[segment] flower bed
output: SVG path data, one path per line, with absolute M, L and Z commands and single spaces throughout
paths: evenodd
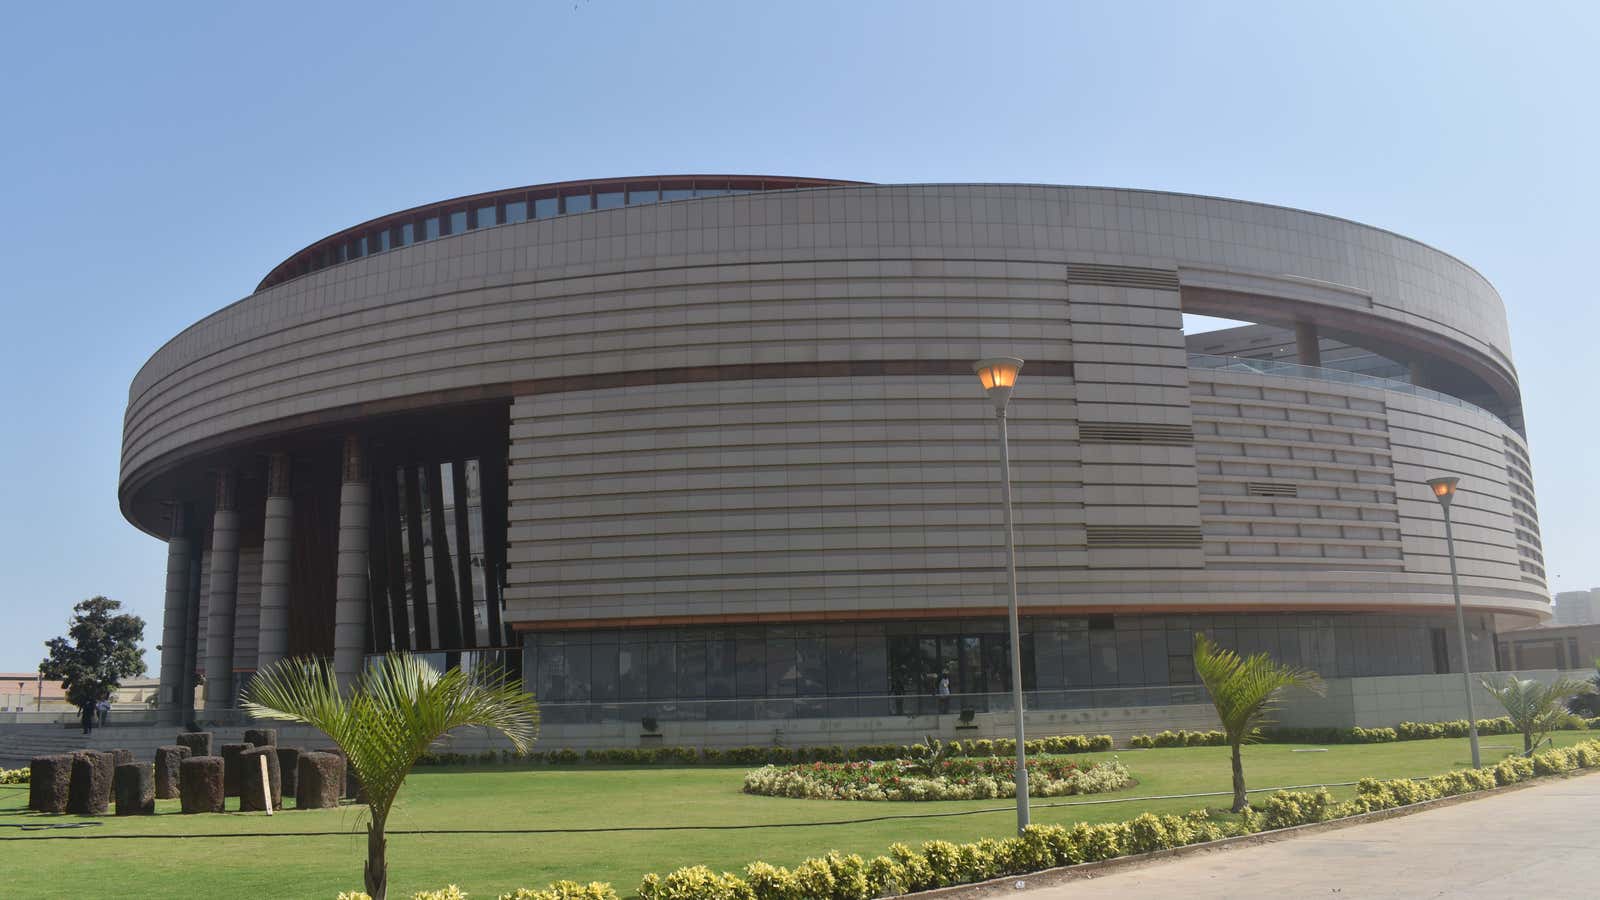
M 929 763 L 899 760 L 877 762 L 823 763 L 765 767 L 747 772 L 743 788 L 746 793 L 806 799 L 924 801 L 1015 797 L 1014 760 L 1005 757 L 944 759 Z M 1068 760 L 1045 758 L 1028 760 L 1029 796 L 1045 797 L 1095 793 L 1120 789 L 1134 783 L 1126 767 L 1117 759 L 1084 767 Z

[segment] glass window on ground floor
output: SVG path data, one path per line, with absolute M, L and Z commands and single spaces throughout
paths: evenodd
M 1010 642 L 1005 620 L 997 617 L 911 621 L 550 632 L 527 636 L 524 652 L 528 685 L 555 716 L 634 718 L 639 709 L 691 718 L 785 717 L 795 715 L 876 715 L 1010 709 Z M 1436 616 L 1265 613 L 1252 615 L 1025 617 L 1022 623 L 1023 686 L 1032 707 L 1061 708 L 1200 702 L 1193 660 L 1193 636 L 1198 630 L 1242 654 L 1266 653 L 1285 663 L 1312 669 L 1327 678 L 1427 674 L 1448 670 L 1452 651 L 1439 640 L 1452 623 Z M 1473 624 L 1474 669 L 1492 669 L 1493 641 L 1486 618 Z

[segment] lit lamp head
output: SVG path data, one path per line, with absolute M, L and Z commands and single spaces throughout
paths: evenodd
M 1446 476 L 1429 479 L 1427 482 L 1433 494 L 1442 506 L 1448 507 L 1453 499 L 1459 479 L 1453 476 Z
M 995 405 L 997 411 L 1005 411 L 1019 372 L 1023 364 L 1023 359 L 1011 357 L 996 357 L 977 361 L 973 367 L 986 394 Z

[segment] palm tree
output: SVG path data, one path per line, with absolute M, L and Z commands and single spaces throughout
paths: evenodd
M 1600 717 L 1600 658 L 1596 658 L 1593 662 L 1597 673 L 1589 678 L 1587 683 L 1591 686 L 1592 690 L 1575 696 L 1568 701 L 1568 710 L 1575 714 L 1587 718 Z
M 375 900 L 385 900 L 387 884 L 385 828 L 390 809 L 407 774 L 433 741 L 455 728 L 473 725 L 504 732 L 518 752 L 526 753 L 536 738 L 540 714 L 535 699 L 502 672 L 468 674 L 456 668 L 441 674 L 421 658 L 408 653 L 385 654 L 363 673 L 350 691 L 341 692 L 330 662 L 318 659 L 285 659 L 254 677 L 241 706 L 253 717 L 300 722 L 321 729 L 344 753 L 364 789 L 368 804 L 368 857 L 364 871 L 366 892 Z
M 1530 753 L 1536 744 L 1567 716 L 1566 701 L 1576 696 L 1592 692 L 1595 688 L 1588 682 L 1565 678 L 1546 684 L 1533 679 L 1520 679 L 1512 675 L 1498 685 L 1483 679 L 1482 685 L 1503 707 L 1516 728 L 1524 737 L 1524 753 Z
M 1194 666 L 1212 700 L 1231 749 L 1234 798 L 1231 812 L 1241 812 L 1248 806 L 1242 764 L 1242 744 L 1255 738 L 1259 727 L 1268 723 L 1268 715 L 1279 707 L 1281 692 L 1291 686 L 1300 686 L 1319 694 L 1323 691 L 1322 681 L 1315 672 L 1278 664 L 1265 652 L 1243 657 L 1232 651 L 1219 647 L 1203 634 L 1196 633 L 1194 648 Z

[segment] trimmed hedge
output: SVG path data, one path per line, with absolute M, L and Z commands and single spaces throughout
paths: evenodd
M 1467 737 L 1469 729 L 1467 719 L 1428 723 L 1401 722 L 1396 728 L 1330 727 L 1304 728 L 1274 727 L 1258 730 L 1257 737 L 1260 741 L 1270 743 L 1359 744 L 1456 737 Z M 1136 748 L 1225 745 L 1226 740 L 1223 732 L 1165 731 L 1156 735 L 1136 735 L 1130 738 L 1129 747 Z M 1498 735 L 1517 734 L 1516 729 L 1508 717 L 1478 720 L 1479 735 Z M 1556 730 L 1600 730 L 1600 717 L 1586 720 L 1574 716 L 1566 718 Z
M 30 781 L 30 769 L 26 767 L 8 770 L 0 767 L 0 785 L 28 784 Z
M 1203 732 L 1182 730 L 1175 732 L 1168 730 L 1155 735 L 1135 735 L 1130 738 L 1129 747 L 1137 749 L 1156 747 L 1214 746 L 1226 745 L 1226 733 L 1216 730 Z
M 759 765 L 822 762 L 859 762 L 895 759 L 927 759 L 933 752 L 926 743 L 907 744 L 887 744 L 846 747 L 839 745 L 803 747 L 755 746 L 699 749 L 686 747 L 624 748 L 593 749 L 581 752 L 569 749 L 535 752 L 520 757 L 509 751 L 484 751 L 478 754 L 426 753 L 417 762 L 423 766 L 530 763 L 552 765 L 570 765 L 582 763 L 623 765 Z M 1110 735 L 1057 735 L 1025 741 L 1029 755 L 1055 755 L 1110 751 L 1115 745 Z M 975 758 L 1015 755 L 1015 741 L 1011 739 L 953 740 L 942 744 L 949 756 Z
M 805 860 L 792 869 L 757 861 L 745 866 L 743 874 L 715 871 L 702 865 L 684 867 L 663 875 L 647 874 L 638 889 L 639 900 L 866 900 L 1209 842 L 1229 837 L 1314 823 L 1517 783 L 1523 780 L 1600 766 L 1600 740 L 1589 740 L 1568 748 L 1543 751 L 1528 758 L 1514 755 L 1487 769 L 1454 771 L 1424 779 L 1360 780 L 1355 799 L 1337 804 L 1326 789 L 1275 792 L 1234 819 L 1217 819 L 1210 810 L 1198 809 L 1181 816 L 1145 814 L 1117 823 L 1029 826 L 1021 836 L 959 844 L 932 839 L 916 849 L 902 843 L 892 844 L 885 854 L 869 859 L 835 852 Z M 499 900 L 618 900 L 610 884 L 559 882 L 542 891 L 523 889 L 499 896 Z M 466 894 L 452 885 L 442 890 L 414 894 L 412 900 L 466 900 Z M 369 900 L 364 893 L 341 893 L 338 900 Z

